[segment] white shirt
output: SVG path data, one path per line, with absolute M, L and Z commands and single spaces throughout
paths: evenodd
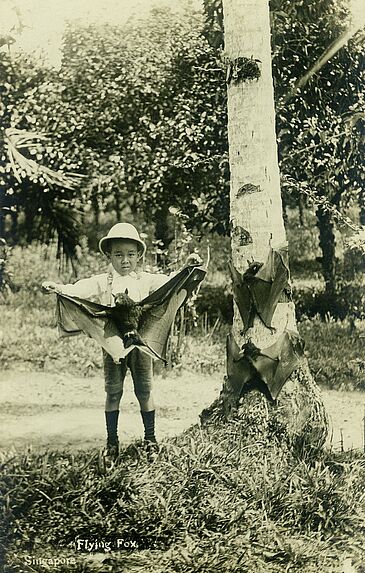
M 162 274 L 157 274 L 145 272 L 132 272 L 125 276 L 120 275 L 113 267 L 110 272 L 92 276 L 89 278 L 80 280 L 73 284 L 67 284 L 62 286 L 60 293 L 94 301 L 104 305 L 114 306 L 114 295 L 128 291 L 128 295 L 134 302 L 139 302 L 167 282 L 170 277 Z

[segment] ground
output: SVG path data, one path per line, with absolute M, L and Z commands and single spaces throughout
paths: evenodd
M 2 414 L 0 425 L 0 449 L 7 449 L 13 446 L 20 449 L 27 446 L 77 449 L 103 446 L 105 438 L 105 426 L 103 410 L 104 396 L 102 376 L 86 378 L 40 372 L 24 372 L 8 370 L 0 373 L 0 402 Z M 187 372 L 181 375 L 171 374 L 164 376 L 157 376 L 155 380 L 155 394 L 157 414 L 157 433 L 160 440 L 180 433 L 193 424 L 198 422 L 200 412 L 218 396 L 223 378 L 221 374 L 207 375 Z M 364 393 L 322 390 L 322 395 L 332 425 L 327 444 L 335 450 L 341 449 L 341 441 L 344 449 L 363 449 L 365 397 Z M 120 422 L 120 440 L 124 446 L 142 436 L 142 424 L 137 403 L 133 393 L 131 381 L 128 377 L 122 403 Z

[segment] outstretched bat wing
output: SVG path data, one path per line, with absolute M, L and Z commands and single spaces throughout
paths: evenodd
M 231 332 L 227 337 L 226 345 L 227 361 L 227 376 L 230 388 L 235 395 L 239 398 L 241 394 L 244 385 L 251 380 L 254 375 L 255 371 L 250 362 L 242 357 L 240 350 Z
M 206 269 L 201 266 L 188 266 L 175 275 L 163 285 L 141 301 L 139 304 L 146 310 L 155 306 L 159 306 L 166 302 L 172 295 L 183 289 L 185 290 L 185 299 L 189 298 L 204 278 L 206 274 Z
M 169 299 L 165 300 L 162 304 L 154 306 L 143 314 L 141 320 L 139 330 L 140 335 L 145 344 L 154 352 L 154 354 L 163 360 L 166 360 L 166 349 L 168 336 L 173 322 L 175 318 L 177 311 L 185 301 L 187 297 L 187 291 L 183 289 L 177 293 L 173 293 Z
M 270 397 L 275 401 L 285 383 L 294 370 L 300 365 L 301 358 L 303 354 L 303 341 L 296 332 L 290 331 L 284 331 L 275 343 L 266 349 L 260 350 L 252 344 L 244 345 L 241 351 L 231 334 L 227 337 L 227 375 L 231 388 L 237 396 L 239 398 L 245 385 L 250 382 L 263 391 L 265 388 L 265 395 L 268 391 Z
M 200 266 L 190 266 L 185 268 L 154 292 L 140 302 L 143 311 L 139 326 L 139 332 L 146 345 L 162 359 L 166 360 L 166 348 L 168 336 L 177 311 L 193 293 L 206 275 L 206 270 Z
M 247 283 L 244 279 L 244 275 L 241 275 L 234 266 L 230 262 L 229 267 L 232 279 L 234 299 L 236 303 L 242 320 L 244 325 L 244 331 L 253 326 L 253 324 L 255 313 L 255 308 L 249 287 Z
M 143 312 L 139 323 L 138 332 L 124 344 L 122 332 L 118 324 L 123 322 L 123 311 L 118 307 L 109 307 L 75 297 L 64 295 L 58 295 L 57 310 L 58 325 L 61 336 L 69 336 L 83 332 L 97 341 L 112 357 L 117 363 L 135 348 L 147 353 L 153 357 L 164 360 L 167 337 L 178 308 L 184 303 L 205 276 L 206 272 L 202 267 L 191 266 L 184 269 L 153 293 L 135 305 L 140 307 Z M 130 316 L 126 310 L 126 319 Z
M 299 366 L 304 353 L 304 345 L 303 341 L 297 333 L 293 331 L 285 330 L 275 343 L 269 347 L 261 351 L 261 356 L 259 356 L 258 363 L 254 365 L 260 373 L 260 360 L 263 365 L 265 360 L 276 364 L 275 368 L 270 376 L 265 375 L 266 373 L 262 377 L 273 399 L 276 399 L 285 383 L 290 376 L 294 371 Z
M 97 305 L 97 303 L 90 303 L 82 299 L 78 299 L 62 295 L 57 295 L 57 320 L 60 336 L 65 337 L 84 333 L 92 338 L 111 355 L 114 361 L 118 362 L 127 355 L 130 350 L 125 348 L 118 328 L 114 321 L 108 315 L 110 310 L 105 310 L 102 305 Z
M 288 252 L 286 248 L 276 250 L 270 249 L 267 260 L 259 269 L 254 276 L 248 278 L 248 285 L 257 313 L 265 325 L 270 328 L 273 316 L 280 298 L 284 290 L 289 287 L 289 279 Z

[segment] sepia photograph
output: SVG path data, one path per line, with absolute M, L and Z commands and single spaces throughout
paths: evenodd
M 365 0 L 0 0 L 0 572 L 8 573 L 365 573 Z

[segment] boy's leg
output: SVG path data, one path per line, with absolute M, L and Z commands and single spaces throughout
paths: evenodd
M 110 454 L 117 455 L 119 448 L 118 429 L 119 407 L 123 392 L 123 385 L 127 367 L 125 361 L 117 365 L 113 360 L 110 355 L 103 351 L 103 359 L 105 386 L 106 393 L 105 414 L 107 433 L 107 450 Z
M 152 393 L 153 369 L 152 357 L 136 349 L 130 353 L 128 363 L 132 375 L 134 386 L 134 391 L 139 403 L 144 427 L 144 438 L 146 442 L 153 443 L 157 443 L 155 435 L 155 408 Z

